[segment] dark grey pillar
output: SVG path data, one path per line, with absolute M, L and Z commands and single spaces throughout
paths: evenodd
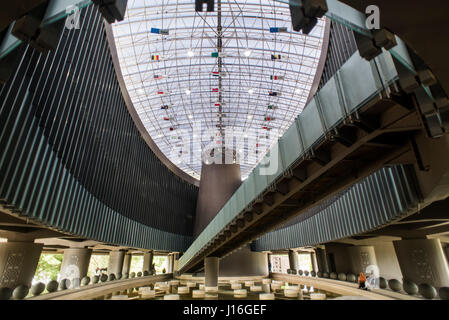
M 81 279 L 87 275 L 89 265 L 92 252 L 92 249 L 82 248 L 72 248 L 68 249 L 65 249 L 58 280 L 67 279 L 71 281 L 72 286 L 76 287 L 80 284 L 74 281 L 76 279 Z
M 318 269 L 318 271 L 323 273 L 325 272 L 329 273 L 329 268 L 325 249 L 320 248 L 316 248 L 315 250 L 316 254 Z
M 289 250 L 288 254 L 289 258 L 289 269 L 290 273 L 295 274 L 297 273 L 298 269 L 298 257 L 296 252 L 292 250 Z
M 144 255 L 143 271 L 147 271 L 151 273 L 150 274 L 154 271 L 153 268 L 153 251 L 148 251 L 150 252 L 146 252 Z
M 122 275 L 128 274 L 129 276 L 131 264 L 132 258 L 132 254 L 128 253 L 126 253 L 124 257 L 123 265 L 122 270 Z
M 438 239 L 419 239 L 415 240 L 407 240 L 393 241 L 396 253 L 401 270 L 404 279 L 412 281 L 418 284 L 427 283 L 437 288 L 449 286 L 449 270 L 447 261 L 444 255 L 440 240 Z
M 194 237 L 196 238 L 212 220 L 239 187 L 242 183 L 241 178 L 240 164 L 207 164 L 203 162 L 201 173 L 201 178 L 197 204 L 194 231 Z M 232 151 L 227 150 L 226 152 L 232 154 Z
M 124 260 L 126 252 L 122 250 L 118 250 L 120 251 L 111 251 L 109 254 L 108 273 L 109 274 L 114 274 L 117 278 L 119 274 L 122 274 Z
M 9 242 L 5 243 L 0 243 L 0 288 L 7 287 L 13 289 L 20 285 L 24 285 L 31 287 L 32 280 L 35 274 L 37 265 L 42 251 L 43 245 L 30 242 Z
M 218 287 L 219 262 L 219 258 L 217 257 L 207 257 L 209 258 L 205 258 L 204 265 L 205 263 L 205 288 L 211 288 Z

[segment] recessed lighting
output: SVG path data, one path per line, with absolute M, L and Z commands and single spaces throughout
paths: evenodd
M 191 94 L 191 90 L 190 89 L 186 89 L 185 92 L 188 96 L 189 95 Z
M 252 115 L 248 115 L 248 119 L 250 120 L 254 117 Z
M 295 89 L 295 92 L 296 94 L 300 94 L 302 90 L 300 88 L 296 88 L 298 89 Z
M 190 57 L 192 57 L 196 54 L 191 50 L 190 49 L 187 53 L 187 55 Z
M 189 119 L 193 119 L 193 115 L 189 115 L 189 117 L 188 115 Z
M 254 93 L 254 89 L 249 89 L 248 92 L 249 94 L 253 94 Z
M 251 55 L 252 51 L 248 49 L 248 50 L 245 51 L 244 54 L 247 58 L 248 57 Z

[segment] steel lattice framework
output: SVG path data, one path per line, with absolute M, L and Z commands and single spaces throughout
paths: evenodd
M 201 170 L 201 152 L 210 142 L 219 143 L 216 136 L 223 136 L 223 130 L 244 132 L 239 138 L 246 141 L 256 141 L 255 145 L 247 143 L 237 151 L 245 161 L 240 161 L 244 180 L 269 149 L 292 123 L 305 106 L 314 80 L 322 49 L 325 20 L 321 20 L 309 36 L 292 31 L 290 14 L 288 5 L 270 0 L 218 1 L 214 12 L 195 12 L 194 1 L 178 0 L 129 0 L 125 21 L 114 25 L 113 29 L 120 65 L 127 88 L 135 108 L 148 132 L 160 149 L 173 163 L 192 176 L 199 179 Z M 271 28 L 286 28 L 287 32 L 277 32 Z M 195 134 L 198 127 L 209 134 Z M 183 140 L 187 135 L 189 139 L 188 146 Z M 277 92 L 278 96 L 270 96 L 269 92 Z M 280 60 L 273 56 L 280 55 Z

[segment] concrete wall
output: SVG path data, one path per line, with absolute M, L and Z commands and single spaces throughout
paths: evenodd
M 249 276 L 268 276 L 268 258 L 266 253 L 252 252 L 248 246 L 241 249 L 227 257 L 220 259 L 219 272 L 219 277 Z
M 326 247 L 326 252 L 328 259 L 329 272 L 332 272 L 331 268 L 330 257 L 332 255 L 334 256 L 336 271 L 338 273 L 352 273 L 352 269 L 353 267 L 351 261 L 351 257 L 348 249 L 353 246 L 344 244 L 326 244 L 325 249 Z
M 379 244 L 374 245 L 374 248 L 376 256 L 377 264 L 379 268 L 380 276 L 388 280 L 392 279 L 396 279 L 401 280 L 402 278 L 402 274 L 392 241 L 391 243 Z

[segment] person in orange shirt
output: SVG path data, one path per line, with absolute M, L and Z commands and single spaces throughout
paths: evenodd
M 366 284 L 365 286 L 366 280 L 366 276 L 362 273 L 364 272 L 360 272 L 358 281 L 359 287 L 359 289 L 366 289 Z

